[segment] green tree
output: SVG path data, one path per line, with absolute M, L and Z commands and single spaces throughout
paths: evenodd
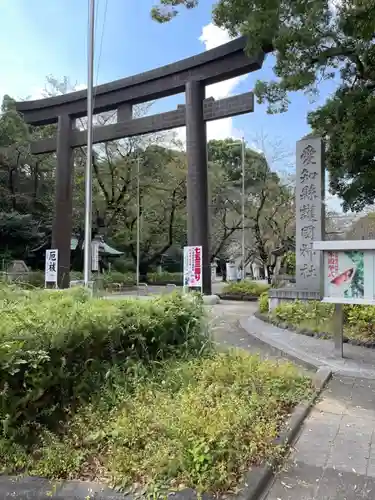
M 53 155 L 44 155 L 36 157 L 30 154 L 30 142 L 51 133 L 52 127 L 47 127 L 40 130 L 27 127 L 21 116 L 16 112 L 13 99 L 8 96 L 4 96 L 0 118 L 0 250 L 4 259 L 27 258 L 29 250 L 41 243 L 51 229 L 53 208 L 54 176 L 55 161 Z
M 126 181 L 123 185 L 125 192 L 120 209 L 115 208 L 116 216 L 113 220 L 113 211 L 107 209 L 107 214 L 112 221 L 111 238 L 118 248 L 123 249 L 136 263 L 137 219 L 137 160 L 140 159 L 140 202 L 139 206 L 140 222 L 140 271 L 141 279 L 145 279 L 150 268 L 160 263 L 165 253 L 173 246 L 181 247 L 185 244 L 186 236 L 186 156 L 173 149 L 152 145 L 143 150 L 139 150 L 129 155 L 126 162 L 122 161 L 122 172 Z
M 246 263 L 257 262 L 268 269 L 270 278 L 276 263 L 271 251 L 283 245 L 284 241 L 290 237 L 294 228 L 294 197 L 293 190 L 281 180 L 279 176 L 271 167 L 277 169 L 277 163 L 286 160 L 286 153 L 278 142 L 273 140 L 272 149 L 263 136 L 259 145 L 265 153 L 261 154 L 248 146 L 245 150 L 245 237 Z M 241 144 L 231 139 L 210 141 L 208 145 L 208 157 L 211 162 L 210 167 L 212 183 L 212 172 L 216 174 L 215 190 L 212 199 L 212 210 L 213 248 L 218 247 L 215 256 L 220 256 L 221 251 L 228 255 L 241 255 L 242 203 L 242 183 Z
M 375 124 L 373 118 L 375 110 L 375 50 L 374 37 L 375 15 L 375 0 L 265 0 L 219 0 L 213 8 L 213 20 L 215 24 L 228 30 L 232 36 L 247 35 L 247 52 L 253 54 L 261 48 L 274 51 L 275 56 L 274 71 L 275 78 L 270 81 L 257 81 L 255 92 L 260 103 L 267 102 L 269 113 L 283 112 L 288 109 L 290 92 L 303 91 L 312 96 L 317 95 L 319 84 L 325 80 L 336 80 L 337 89 L 324 105 L 309 115 L 308 120 L 314 131 L 327 138 L 327 164 L 330 174 L 330 190 L 344 199 L 344 209 L 359 210 L 375 200 Z M 198 4 L 198 0 L 161 0 L 152 12 L 153 18 L 160 22 L 167 22 L 177 14 L 180 6 L 191 8 Z
M 21 214 L 12 211 L 10 212 L 0 212 L 0 259 L 7 261 L 14 259 L 20 259 L 25 260 L 28 256 L 28 252 L 38 245 L 45 234 L 40 231 L 40 227 L 38 221 L 33 218 L 32 214 Z

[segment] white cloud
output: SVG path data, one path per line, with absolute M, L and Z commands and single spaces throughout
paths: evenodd
M 230 137 L 238 139 L 241 137 L 241 132 L 237 130 L 233 127 L 233 118 L 225 118 L 223 119 L 214 121 L 207 123 L 207 139 L 224 139 Z M 230 41 L 229 34 L 224 30 L 210 23 L 202 28 L 202 32 L 199 39 L 205 46 L 206 51 L 226 43 Z M 234 90 L 241 80 L 245 79 L 248 75 L 245 75 L 211 85 L 206 88 L 206 98 L 211 97 L 218 99 L 225 98 L 233 94 Z M 186 141 L 186 133 L 185 128 L 180 128 L 177 132 L 179 138 L 184 145 Z

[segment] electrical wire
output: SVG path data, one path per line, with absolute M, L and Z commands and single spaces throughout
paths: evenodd
M 96 81 L 94 89 L 93 100 L 93 110 L 95 109 L 95 105 L 96 91 L 98 84 L 99 75 L 102 52 L 103 47 L 104 35 L 106 22 L 108 9 L 108 0 L 105 0 L 102 27 L 99 48 L 99 53 L 97 62 L 96 75 Z M 99 1 L 100 0 L 98 0 L 97 7 L 97 14 L 96 23 L 98 19 Z M 97 35 L 97 25 L 95 29 Z

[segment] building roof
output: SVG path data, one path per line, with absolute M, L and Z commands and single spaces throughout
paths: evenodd
M 106 243 L 102 240 L 99 240 L 99 253 L 103 255 L 112 256 L 120 256 L 124 254 L 124 252 L 119 251 L 115 249 Z M 72 236 L 71 241 L 71 250 L 75 250 L 77 248 L 78 242 L 78 238 Z

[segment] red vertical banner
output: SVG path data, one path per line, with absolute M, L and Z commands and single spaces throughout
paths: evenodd
M 185 287 L 197 288 L 202 287 L 202 246 L 191 246 L 184 248 L 184 278 L 183 282 Z

